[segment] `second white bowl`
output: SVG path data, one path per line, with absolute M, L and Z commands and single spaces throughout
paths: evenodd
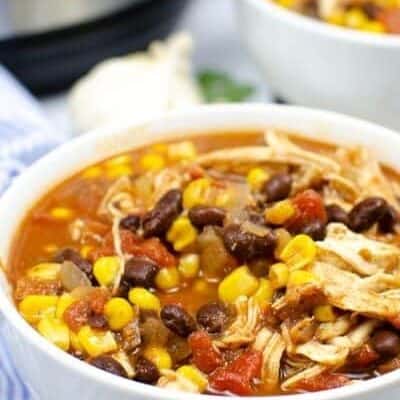
M 264 74 L 273 92 L 288 102 L 303 105 L 333 110 L 365 118 L 400 130 L 400 35 L 377 35 L 333 26 L 289 11 L 266 0 L 234 0 L 238 26 L 244 41 Z

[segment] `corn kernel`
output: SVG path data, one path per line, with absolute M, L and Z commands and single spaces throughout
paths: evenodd
M 326 22 L 334 25 L 338 25 L 340 26 L 345 25 L 345 16 L 344 12 L 340 11 L 335 11 L 326 18 Z
M 128 155 L 119 155 L 121 156 L 117 156 L 105 162 L 105 166 L 108 168 L 111 168 L 120 165 L 126 165 L 131 163 L 132 161 L 131 157 Z
M 178 270 L 182 276 L 186 279 L 191 279 L 195 278 L 198 274 L 200 267 L 200 260 L 198 255 L 196 254 L 187 254 L 183 256 L 182 256 L 179 261 Z
M 289 276 L 289 269 L 286 264 L 282 263 L 276 263 L 271 266 L 269 272 L 269 278 L 271 282 L 273 287 L 276 289 L 282 288 L 286 286 L 288 282 Z
M 99 177 L 102 175 L 102 168 L 98 166 L 88 167 L 82 174 L 82 177 L 86 179 L 91 179 Z
M 353 8 L 346 12 L 345 13 L 345 25 L 350 28 L 355 29 L 363 29 L 363 28 L 368 21 L 368 18 L 364 12 L 359 8 Z
M 70 220 L 73 216 L 74 215 L 73 210 L 70 209 L 65 207 L 54 207 L 56 208 L 51 209 L 50 214 L 53 218 L 60 220 Z
M 111 330 L 118 331 L 124 328 L 134 317 L 134 312 L 132 307 L 126 299 L 120 298 L 113 298 L 107 302 L 104 309 L 104 314 L 107 320 Z
M 134 288 L 129 291 L 128 297 L 131 303 L 136 305 L 142 310 L 150 310 L 159 311 L 161 308 L 160 299 L 152 293 L 146 289 L 142 288 Z
M 84 350 L 92 357 L 96 357 L 102 354 L 111 352 L 117 350 L 117 344 L 115 339 L 113 335 L 110 331 L 105 332 L 99 331 L 94 331 L 90 326 L 85 326 L 79 330 L 78 334 L 78 338 Z
M 314 261 L 317 252 L 317 248 L 314 241 L 308 236 L 303 234 L 300 234 L 291 239 L 282 251 L 280 258 L 283 261 L 287 264 L 290 270 L 300 269 L 304 267 Z
M 157 288 L 161 289 L 166 291 L 174 289 L 178 287 L 180 283 L 180 276 L 177 268 L 173 267 L 169 268 L 164 268 L 160 269 L 156 276 L 155 281 Z
M 58 298 L 57 296 L 35 295 L 27 295 L 19 304 L 19 310 L 22 316 L 29 322 L 33 324 L 39 322 L 41 318 L 47 317 L 51 317 L 55 315 Z
M 124 176 L 128 176 L 133 174 L 133 170 L 132 166 L 128 165 L 120 164 L 122 165 L 116 165 L 107 169 L 107 173 L 106 173 L 108 178 L 113 179 L 118 178 Z
M 84 245 L 80 250 L 80 254 L 83 258 L 87 259 L 89 255 L 93 249 L 93 246 L 89 245 Z
M 61 349 L 65 351 L 69 350 L 70 344 L 70 334 L 68 326 L 63 322 L 55 318 L 49 317 L 45 317 L 40 320 L 37 326 L 39 333 L 49 341 Z
M 84 351 L 82 345 L 79 340 L 78 334 L 77 334 L 71 330 L 70 331 L 70 345 L 75 351 L 82 352 Z
M 283 250 L 292 238 L 291 234 L 285 229 L 283 228 L 279 228 L 275 230 L 276 240 L 276 246 L 274 252 L 274 256 L 276 259 L 280 259 L 280 256 Z
M 197 238 L 197 231 L 191 223 L 188 217 L 180 217 L 175 220 L 170 228 L 167 233 L 167 240 L 172 243 L 175 251 L 182 251 L 186 247 L 195 242 Z
M 377 21 L 369 21 L 365 24 L 364 25 L 363 30 L 367 32 L 373 33 L 377 33 L 377 34 L 381 33 L 385 33 L 386 30 L 384 25 L 381 22 Z
M 142 169 L 149 171 L 157 171 L 162 169 L 165 165 L 165 161 L 163 156 L 159 154 L 155 153 L 148 153 L 144 155 L 143 155 L 141 159 L 140 160 L 140 165 Z
M 218 289 L 218 294 L 221 301 L 229 303 L 233 303 L 239 296 L 250 296 L 254 294 L 257 290 L 259 285 L 257 278 L 253 276 L 247 266 L 242 266 L 234 270 L 220 282 Z
M 300 286 L 308 283 L 312 283 L 317 281 L 317 279 L 314 274 L 308 271 L 300 270 L 296 270 L 291 272 L 290 272 L 287 286 L 289 287 L 296 286 Z
M 96 279 L 100 285 L 105 286 L 111 286 L 115 279 L 118 273 L 121 266 L 119 257 L 115 256 L 108 257 L 100 257 L 95 263 L 93 267 L 93 273 Z
M 177 369 L 176 373 L 189 381 L 195 385 L 200 393 L 204 392 L 208 385 L 208 381 L 207 378 L 199 369 L 192 365 L 183 365 Z
M 162 347 L 158 346 L 148 346 L 144 351 L 144 357 L 155 364 L 159 370 L 166 369 L 170 369 L 172 366 L 172 361 L 171 357 L 167 351 L 167 350 Z
M 65 293 L 60 296 L 60 297 L 57 303 L 56 314 L 55 314 L 58 319 L 62 319 L 63 315 L 65 311 L 76 299 L 74 299 L 69 293 Z
M 34 279 L 43 280 L 56 280 L 60 271 L 61 265 L 57 263 L 40 263 L 32 268 L 27 272 L 27 276 Z
M 270 281 L 266 279 L 262 278 L 259 281 L 259 286 L 253 297 L 261 308 L 263 309 L 267 307 L 272 301 L 273 296 L 274 294 L 274 290 Z
M 185 189 L 183 193 L 183 204 L 186 209 L 189 209 L 195 206 L 200 205 L 206 205 L 208 201 L 209 194 L 211 186 L 210 180 L 206 178 L 199 178 L 189 183 Z
M 168 158 L 172 161 L 185 161 L 192 160 L 196 158 L 197 154 L 196 148 L 192 142 L 188 141 L 183 141 L 183 142 L 172 144 L 168 146 L 167 151 Z
M 333 308 L 331 305 L 327 304 L 328 305 L 321 305 L 314 308 L 313 313 L 317 321 L 322 322 L 332 322 L 336 320 L 336 316 Z
M 269 175 L 264 169 L 260 168 L 252 168 L 248 173 L 247 178 L 247 182 L 251 189 L 255 191 L 259 190 L 264 182 L 266 182 L 269 177 Z
M 271 207 L 266 209 L 264 213 L 264 217 L 266 222 L 271 224 L 278 225 L 282 225 L 292 217 L 296 213 L 294 206 L 290 200 L 284 200 L 276 203 Z

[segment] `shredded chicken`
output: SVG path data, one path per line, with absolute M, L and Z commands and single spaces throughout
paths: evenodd
M 316 242 L 320 250 L 319 255 L 319 260 L 338 265 L 364 276 L 376 274 L 380 271 L 387 272 L 399 272 L 400 262 L 400 252 L 399 248 L 393 245 L 366 238 L 365 235 L 355 233 L 348 229 L 344 224 L 334 223 L 328 225 L 326 238 L 322 241 Z
M 385 176 L 377 159 L 364 147 L 352 148 L 344 148 L 344 147 L 337 150 L 336 156 L 342 167 L 342 175 L 346 178 L 356 182 L 361 191 L 359 198 L 360 199 L 370 196 L 374 196 L 378 194 L 385 199 L 399 211 L 400 207 L 396 199 L 392 185 Z
M 112 291 L 114 295 L 118 291 L 121 281 L 123 275 L 125 271 L 125 256 L 122 249 L 122 245 L 120 233 L 120 225 L 121 217 L 115 216 L 113 220 L 112 231 L 115 254 L 119 257 L 119 262 L 120 264 L 119 269 L 113 283 L 113 287 Z
M 298 384 L 300 382 L 314 377 L 320 375 L 327 370 L 327 366 L 319 365 L 318 364 L 313 366 L 299 372 L 285 380 L 281 385 L 281 389 L 285 391 L 288 391 L 295 388 Z
M 342 269 L 334 265 L 317 261 L 313 266 L 312 270 L 319 280 L 324 293 L 329 303 L 344 310 L 356 312 L 380 319 L 389 319 L 400 312 L 400 299 L 390 298 L 375 290 L 371 286 L 369 281 L 366 289 L 364 286 L 366 280 L 353 273 Z M 381 290 L 383 282 L 379 281 L 374 284 Z
M 275 155 L 284 156 L 294 160 L 301 160 L 300 164 L 309 164 L 320 169 L 325 172 L 334 172 L 339 173 L 341 169 L 340 164 L 331 158 L 312 151 L 308 151 L 294 144 L 288 137 L 288 136 L 271 129 L 268 129 L 264 135 L 266 143 Z
M 220 348 L 236 348 L 254 341 L 260 327 L 261 317 L 261 311 L 256 301 L 252 298 L 248 299 L 246 296 L 241 296 L 235 301 L 236 317 L 234 321 L 223 334 L 224 335 L 213 343 Z
M 110 217 L 111 219 L 116 216 L 122 217 L 128 214 L 136 211 L 136 208 L 133 194 L 132 193 L 132 184 L 131 179 L 127 176 L 123 176 L 117 180 L 110 186 L 102 200 L 98 209 L 98 214 L 101 215 Z
M 322 323 L 318 327 L 315 335 L 316 339 L 322 342 L 327 341 L 336 337 L 341 336 L 348 332 L 352 326 L 352 322 L 349 314 L 347 314 L 337 318 L 335 321 Z
M 285 343 L 281 335 L 277 332 L 272 331 L 267 328 L 263 328 L 258 333 L 253 345 L 253 348 L 262 352 L 263 356 L 262 371 L 261 376 L 264 389 L 273 388 L 277 386 L 279 382 L 279 378 L 281 362 L 282 357 L 285 350 Z

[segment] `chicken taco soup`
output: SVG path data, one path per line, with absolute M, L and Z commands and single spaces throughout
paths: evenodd
M 95 367 L 124 378 L 159 387 L 196 393 L 246 395 L 266 395 L 317 391 L 352 385 L 400 367 L 400 257 L 398 219 L 400 187 L 395 173 L 382 167 L 365 148 L 346 148 L 311 142 L 273 130 L 254 132 L 199 135 L 185 141 L 158 143 L 113 158 L 87 168 L 58 186 L 37 203 L 26 216 L 15 238 L 8 268 L 16 306 L 25 320 L 53 345 Z
M 397 0 L 350 0 L 340 1 L 318 0 L 314 1 L 294 0 L 273 0 L 278 4 L 288 9 L 299 13 L 328 23 L 334 25 L 366 32 L 378 34 L 400 34 L 400 2 Z M 271 0 L 262 0 L 266 2 Z

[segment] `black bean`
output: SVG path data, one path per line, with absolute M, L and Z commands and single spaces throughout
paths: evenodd
M 397 356 L 400 352 L 400 339 L 399 335 L 394 332 L 386 329 L 382 329 L 375 332 L 371 340 L 373 348 L 381 355 L 385 357 L 393 357 Z
M 154 286 L 154 280 L 157 273 L 159 269 L 155 263 L 144 258 L 134 257 L 126 262 L 124 275 L 123 278 L 124 281 L 133 286 L 137 286 L 146 288 L 150 288 Z
M 208 225 L 218 226 L 222 226 L 225 218 L 226 213 L 223 209 L 218 207 L 197 206 L 190 209 L 188 214 L 189 218 L 193 225 L 199 228 L 202 228 Z
M 297 233 L 302 233 L 307 235 L 311 237 L 312 239 L 317 241 L 322 240 L 325 238 L 326 234 L 326 224 L 323 222 L 319 220 L 315 220 L 308 223 L 304 226 L 302 228 L 300 232 Z
M 334 204 L 326 206 L 326 210 L 327 214 L 328 222 L 337 222 L 345 224 L 343 225 L 348 225 L 349 223 L 349 218 L 347 213 L 343 208 L 338 205 Z
M 228 320 L 228 316 L 226 308 L 222 305 L 214 302 L 214 303 L 205 304 L 199 309 L 196 316 L 198 324 L 202 326 L 207 332 L 212 333 L 218 333 L 222 332 Z
M 196 328 L 196 324 L 192 316 L 185 310 L 180 306 L 170 304 L 172 305 L 167 305 L 162 308 L 160 315 L 163 322 L 166 327 L 179 336 L 186 337 L 190 335 Z
M 109 373 L 123 377 L 127 378 L 127 374 L 125 370 L 120 363 L 110 356 L 104 355 L 103 355 L 93 358 L 89 361 L 90 364 Z
M 141 220 L 140 216 L 132 214 L 127 216 L 120 221 L 120 228 L 128 230 L 134 233 L 139 229 L 141 224 Z
M 134 380 L 144 383 L 149 384 L 156 383 L 160 375 L 158 369 L 155 364 L 146 358 L 140 357 L 137 361 L 135 367 L 135 373 Z
M 73 263 L 83 272 L 87 275 L 90 280 L 94 279 L 92 272 L 93 268 L 91 263 L 87 260 L 82 257 L 78 252 L 73 249 L 69 248 L 65 248 L 55 255 L 54 261 L 58 263 L 62 263 L 65 261 L 69 261 Z
M 290 174 L 286 173 L 277 173 L 270 178 L 264 185 L 263 191 L 267 198 L 267 202 L 272 202 L 282 200 L 287 198 L 290 194 L 292 186 L 292 178 Z
M 276 237 L 270 230 L 265 236 L 259 236 L 253 233 L 245 231 L 237 224 L 230 224 L 223 231 L 223 239 L 226 249 L 233 255 L 241 261 L 244 261 L 254 259 L 255 257 L 268 256 L 272 253 L 276 243 Z
M 388 206 L 387 201 L 380 197 L 369 197 L 360 202 L 353 207 L 349 214 L 349 224 L 350 228 L 354 231 L 359 232 L 366 230 L 370 228 L 382 218 L 387 210 Z
M 168 192 L 160 199 L 152 210 L 144 215 L 142 223 L 143 229 L 144 237 L 159 236 L 163 236 L 167 232 L 175 218 L 179 215 L 182 210 L 182 194 L 180 190 L 175 189 Z
M 392 206 L 388 205 L 386 211 L 378 222 L 378 227 L 380 232 L 385 233 L 390 233 L 394 232 L 395 225 L 399 222 L 398 221 L 399 217 L 397 211 Z
M 90 315 L 88 318 L 88 325 L 95 329 L 103 329 L 107 328 L 108 324 L 107 319 L 102 315 Z

